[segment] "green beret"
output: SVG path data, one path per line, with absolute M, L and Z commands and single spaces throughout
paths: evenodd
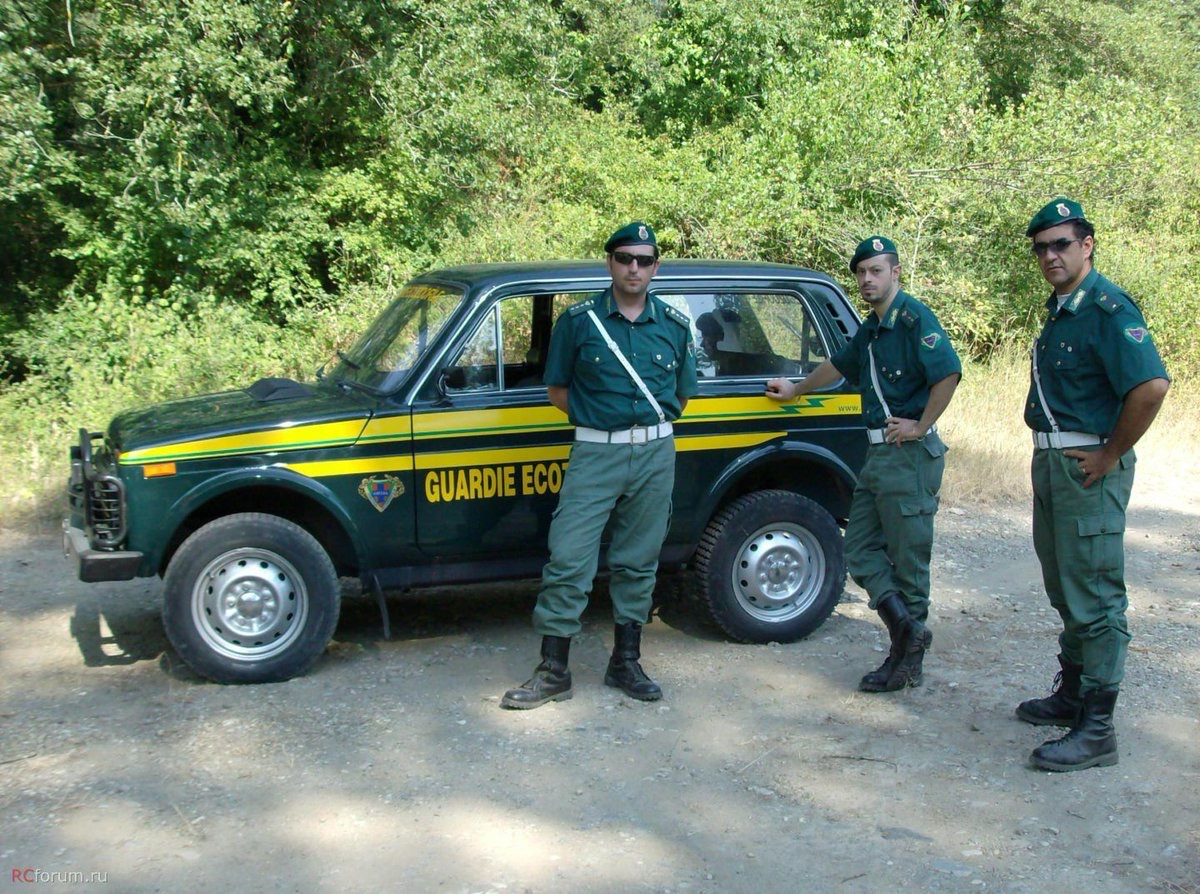
M 654 247 L 657 257 L 658 249 L 655 234 L 650 226 L 640 221 L 634 221 L 615 231 L 609 238 L 604 246 L 605 253 L 610 253 L 620 247 L 632 245 L 646 245 Z
M 850 271 L 856 274 L 858 262 L 883 254 L 893 254 L 898 256 L 898 252 L 894 243 L 886 237 L 876 235 L 866 239 L 859 243 L 850 261 Z
M 1071 221 L 1087 221 L 1080 204 L 1064 197 L 1060 197 L 1053 200 L 1040 209 L 1032 219 L 1025 234 L 1028 237 L 1032 237 L 1039 231 Z

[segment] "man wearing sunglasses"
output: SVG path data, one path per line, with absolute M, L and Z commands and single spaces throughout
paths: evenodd
M 862 393 L 862 407 L 870 448 L 853 495 L 845 537 L 846 564 L 853 579 L 868 592 L 870 607 L 878 612 L 890 633 L 889 654 L 880 667 L 862 677 L 858 688 L 868 692 L 895 691 L 923 683 L 923 658 L 933 639 L 927 627 L 930 583 L 929 565 L 946 448 L 937 433 L 936 422 L 947 407 L 961 377 L 961 362 L 933 311 L 900 289 L 900 265 L 895 244 L 884 236 L 872 236 L 858 245 L 849 264 L 862 296 L 873 310 L 846 346 L 797 384 L 781 377 L 767 382 L 766 396 L 782 401 L 830 386 L 843 377 Z
M 1032 349 L 1031 384 L 1024 410 L 1025 421 L 1032 430 L 1033 539 L 1049 601 L 1062 618 L 1058 660 L 1062 668 L 1050 697 L 1024 701 L 1016 708 L 1017 717 L 1031 724 L 1069 727 L 1067 734 L 1033 750 L 1030 763 L 1039 768 L 1063 772 L 1118 763 L 1113 715 L 1129 640 L 1123 546 L 1125 515 L 1134 476 L 1134 445 L 1153 422 L 1169 387 L 1166 371 L 1137 305 L 1128 294 L 1093 269 L 1094 231 L 1078 202 L 1058 197 L 1036 212 L 1026 232 L 1043 276 L 1055 289 L 1047 302 L 1048 317 Z
M 542 636 L 541 659 L 529 681 L 503 695 L 503 708 L 528 709 L 573 696 L 568 657 L 571 638 L 578 634 L 598 565 L 602 534 L 607 524 L 611 533 L 607 554 L 616 640 L 603 682 L 640 701 L 660 700 L 663 691 L 640 667 L 641 628 L 649 619 L 659 553 L 668 528 L 675 471 L 674 423 L 698 387 L 690 318 L 647 291 L 660 263 L 655 234 L 648 225 L 637 220 L 615 231 L 605 244 L 611 287 L 567 309 L 554 324 L 545 373 L 549 399 L 576 426 L 568 467 L 549 535 L 550 558 L 545 567 L 532 622 Z

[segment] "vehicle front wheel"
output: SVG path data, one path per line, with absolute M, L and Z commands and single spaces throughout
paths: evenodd
M 172 559 L 165 576 L 163 618 L 168 637 L 182 659 L 199 674 L 221 683 L 255 683 L 287 680 L 308 670 L 327 646 L 336 627 L 340 606 L 340 585 L 331 560 L 316 539 L 298 525 L 277 516 L 243 512 L 210 522 L 188 537 Z
M 710 522 L 701 539 L 694 562 L 698 595 L 713 621 L 730 637 L 741 642 L 791 642 L 810 634 L 829 617 L 840 598 L 845 586 L 845 565 L 842 535 L 833 517 L 815 501 L 786 490 L 766 490 L 743 495 L 721 510 Z

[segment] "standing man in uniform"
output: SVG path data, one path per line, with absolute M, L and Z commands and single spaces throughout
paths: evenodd
M 873 311 L 846 346 L 797 384 L 781 377 L 767 382 L 766 396 L 782 401 L 832 385 L 841 377 L 860 390 L 870 447 L 854 492 L 845 537 L 846 563 L 853 580 L 868 592 L 870 607 L 880 614 L 890 634 L 890 652 L 881 666 L 863 677 L 859 689 L 870 692 L 893 691 L 923 683 L 923 658 L 933 639 L 926 623 L 929 603 L 929 564 L 946 448 L 937 433 L 936 422 L 947 407 L 961 377 L 961 362 L 933 311 L 900 288 L 900 262 L 892 240 L 874 235 L 858 245 L 849 264 L 862 296 Z
M 1059 197 L 1037 212 L 1026 231 L 1044 278 L 1055 288 L 1047 303 L 1048 317 L 1032 351 L 1031 385 L 1023 416 L 1033 432 L 1033 539 L 1049 601 L 1062 617 L 1063 630 L 1059 637 L 1061 671 L 1051 696 L 1020 703 L 1015 714 L 1030 724 L 1070 727 L 1065 737 L 1047 742 L 1032 752 L 1031 763 L 1041 769 L 1068 771 L 1117 764 L 1119 754 L 1112 719 L 1130 636 L 1127 626 L 1123 542 L 1126 510 L 1134 477 L 1134 445 L 1150 426 L 1169 389 L 1167 374 L 1138 307 L 1128 294 L 1093 269 L 1094 230 L 1077 202 Z
M 655 235 L 649 226 L 637 220 L 614 232 L 605 245 L 611 287 L 567 309 L 554 325 L 545 373 L 549 397 L 576 428 L 567 472 L 549 533 L 550 558 L 545 567 L 532 622 L 542 636 L 541 659 L 529 681 L 503 695 L 502 707 L 526 709 L 573 696 L 568 657 L 571 638 L 578 633 L 597 569 L 602 532 L 611 521 L 611 540 L 607 552 L 616 641 L 603 682 L 639 700 L 660 700 L 662 689 L 639 666 L 641 629 L 649 618 L 659 555 L 669 524 L 675 469 L 674 423 L 698 388 L 690 318 L 647 291 L 660 261 Z

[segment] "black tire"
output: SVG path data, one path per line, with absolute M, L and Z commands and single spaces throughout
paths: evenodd
M 340 584 L 332 563 L 319 542 L 300 526 L 277 516 L 243 512 L 210 522 L 188 537 L 172 559 L 165 576 L 163 618 L 168 637 L 182 659 L 199 674 L 220 683 L 261 683 L 287 680 L 308 670 L 322 653 L 333 635 L 340 609 Z
M 750 493 L 733 501 L 711 520 L 698 545 L 694 565 L 697 595 L 715 624 L 734 640 L 753 643 L 791 642 L 813 633 L 829 616 L 841 597 L 845 583 L 843 539 L 834 517 L 814 501 L 789 491 L 769 490 Z

